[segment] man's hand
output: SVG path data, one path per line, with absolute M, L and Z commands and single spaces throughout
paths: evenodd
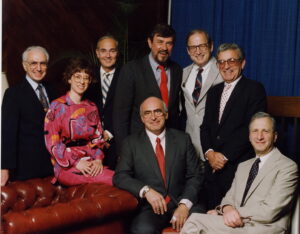
M 8 181 L 9 177 L 9 170 L 7 169 L 1 169 L 1 186 L 5 186 Z
M 189 210 L 185 204 L 179 204 L 178 208 L 176 209 L 170 222 L 172 225 L 173 229 L 175 229 L 179 232 L 182 228 L 184 224 L 187 219 L 189 212 Z
M 153 210 L 155 214 L 164 214 L 167 210 L 167 205 L 165 201 L 163 196 L 159 193 L 154 190 L 155 189 L 150 188 L 150 189 L 145 195 L 145 197 L 149 203 L 152 207 Z
M 208 160 L 210 165 L 214 170 L 218 170 L 222 169 L 225 165 L 227 161 L 222 153 L 218 152 L 210 151 L 206 153 L 206 156 Z
M 233 228 L 238 227 L 243 227 L 244 225 L 243 219 L 242 218 L 239 213 L 233 206 L 229 205 L 228 205 L 223 208 L 223 216 L 224 224 L 228 226 Z

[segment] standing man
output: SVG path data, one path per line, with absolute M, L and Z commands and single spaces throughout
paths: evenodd
M 171 26 L 164 24 L 157 24 L 148 38 L 148 45 L 151 51 L 150 54 L 140 59 L 132 61 L 127 64 L 122 68 L 118 82 L 116 92 L 117 94 L 115 98 L 113 120 L 118 150 L 124 138 L 128 135 L 144 128 L 139 116 L 139 107 L 143 100 L 150 96 L 154 96 L 163 99 L 167 106 L 169 111 L 168 116 L 167 126 L 175 128 L 179 128 L 179 112 L 180 88 L 182 77 L 182 70 L 180 66 L 169 59 L 175 42 L 175 31 Z
M 168 114 L 166 106 L 161 99 L 154 97 L 149 97 L 141 104 L 140 111 L 141 119 L 145 128 L 136 133 L 131 135 L 124 140 L 120 160 L 113 178 L 114 185 L 120 188 L 128 191 L 140 199 L 140 207 L 131 227 L 131 233 L 144 234 L 161 233 L 162 229 L 172 222 L 172 227 L 179 231 L 187 218 L 191 208 L 195 211 L 199 212 L 203 211 L 200 206 L 196 205 L 199 191 L 203 180 L 203 172 L 200 166 L 200 159 L 197 157 L 189 136 L 185 133 L 174 129 L 170 129 L 165 127 Z
M 210 88 L 223 81 L 216 64 L 216 59 L 212 57 L 213 43 L 207 32 L 200 29 L 195 29 L 188 33 L 186 40 L 187 51 L 193 63 L 185 68 L 183 71 L 182 88 L 185 101 L 185 107 L 187 115 L 186 130 L 190 135 L 198 156 L 205 162 L 205 159 L 202 150 L 200 136 L 200 128 L 204 116 L 207 93 Z
M 26 75 L 22 83 L 16 86 L 7 89 L 4 95 L 2 107 L 2 151 L 1 185 L 5 185 L 8 180 L 24 180 L 36 177 L 45 177 L 53 174 L 53 168 L 50 161 L 50 156 L 45 146 L 44 137 L 44 118 L 50 102 L 54 98 L 53 93 L 43 82 L 46 74 L 49 58 L 48 52 L 43 47 L 37 46 L 31 46 L 26 49 L 22 55 L 23 65 Z
M 113 107 L 114 99 L 116 95 L 116 86 L 119 74 L 119 68 L 116 66 L 118 54 L 118 41 L 111 35 L 107 35 L 102 37 L 98 40 L 97 45 L 96 54 L 100 64 L 100 67 L 95 68 L 95 76 L 96 82 L 92 84 L 90 88 L 87 90 L 86 97 L 92 101 L 97 105 L 102 123 L 104 129 L 109 132 L 111 137 L 114 135 L 113 124 Z M 117 156 L 115 150 L 115 142 L 113 137 L 109 142 L 110 147 L 105 149 L 104 152 L 106 156 L 104 160 L 104 165 L 108 165 L 110 169 L 114 170 L 117 162 Z
M 293 207 L 293 203 L 297 193 L 298 169 L 296 163 L 286 157 L 274 146 L 277 136 L 275 129 L 275 120 L 268 113 L 259 112 L 252 117 L 249 129 L 249 139 L 255 151 L 256 157 L 240 164 L 235 175 L 234 180 L 229 191 L 223 199 L 219 206 L 205 214 L 192 214 L 186 223 L 181 233 L 184 234 L 195 234 L 201 233 L 205 234 L 226 233 L 234 233 L 238 234 L 249 233 L 288 233 L 290 222 L 290 218 Z
M 266 108 L 266 95 L 264 87 L 260 83 L 246 78 L 241 74 L 246 62 L 242 50 L 238 45 L 225 43 L 219 46 L 217 53 L 217 62 L 219 70 L 224 82 L 217 85 L 211 89 L 208 94 L 204 119 L 201 128 L 201 142 L 203 151 L 207 160 L 206 180 L 205 187 L 208 200 L 208 209 L 212 209 L 219 203 L 230 187 L 238 164 L 248 159 L 253 156 L 253 150 L 248 138 L 248 125 L 253 114 L 259 111 L 264 111 Z

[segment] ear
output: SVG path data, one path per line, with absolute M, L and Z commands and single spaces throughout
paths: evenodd
M 147 40 L 149 48 L 151 49 L 152 47 L 152 42 L 150 38 L 147 39 Z
M 244 69 L 246 62 L 245 58 L 242 62 L 242 69 Z
M 27 66 L 26 68 L 25 62 L 22 62 L 23 68 L 26 72 L 27 70 Z
M 68 79 L 68 83 L 71 84 L 71 79 L 72 78 Z
M 165 116 L 165 119 L 168 119 L 168 111 Z
M 214 48 L 213 41 L 211 41 L 211 49 L 210 50 L 212 54 Z
M 97 48 L 95 52 L 96 52 L 97 59 L 98 58 L 100 58 L 100 52 L 98 48 Z
M 274 143 L 277 141 L 278 135 L 276 131 L 274 134 Z

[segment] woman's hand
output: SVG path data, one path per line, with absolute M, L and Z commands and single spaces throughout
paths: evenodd
M 103 167 L 102 160 L 99 159 L 91 161 L 91 169 L 90 176 L 96 176 L 100 173 L 101 174 L 103 170 Z
M 90 161 L 85 160 L 81 160 L 77 163 L 76 167 L 83 175 L 87 177 L 91 175 L 92 171 L 92 162 Z

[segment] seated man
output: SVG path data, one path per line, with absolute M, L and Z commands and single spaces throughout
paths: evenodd
M 288 229 L 292 206 L 295 196 L 297 186 L 298 174 L 297 164 L 280 153 L 280 151 L 274 146 L 277 136 L 275 129 L 275 121 L 269 114 L 262 112 L 258 112 L 252 118 L 249 127 L 250 132 L 249 139 L 256 153 L 256 157 L 240 164 L 236 172 L 234 180 L 230 189 L 222 200 L 221 205 L 217 206 L 215 210 L 211 210 L 207 212 L 209 214 L 192 214 L 185 224 L 181 232 L 182 234 L 203 233 L 283 233 L 287 233 Z
M 168 115 L 166 106 L 161 99 L 154 97 L 149 97 L 140 105 L 140 113 L 141 119 L 146 128 L 126 138 L 123 143 L 120 160 L 117 166 L 113 180 L 114 185 L 122 189 L 129 191 L 137 197 L 141 198 L 139 210 L 131 226 L 131 232 L 140 234 L 161 233 L 161 230 L 171 222 L 174 229 L 180 230 L 191 211 L 203 212 L 200 205 L 196 205 L 199 193 L 203 180 L 203 172 L 200 166 L 200 161 L 196 154 L 193 146 L 189 137 L 186 133 L 171 129 L 166 128 L 165 125 Z

